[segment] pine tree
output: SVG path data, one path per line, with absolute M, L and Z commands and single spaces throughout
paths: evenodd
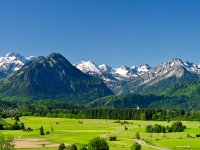
M 135 137 L 136 139 L 140 139 L 140 137 L 139 132 L 136 132 Z
M 42 125 L 39 129 L 40 131 L 40 135 L 44 135 L 44 130 Z

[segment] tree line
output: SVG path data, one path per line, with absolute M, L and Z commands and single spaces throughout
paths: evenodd
M 178 120 L 199 121 L 200 121 L 200 111 L 196 110 L 189 110 L 169 109 L 148 109 L 150 108 L 142 109 L 119 109 L 115 108 L 115 109 L 108 108 L 106 109 L 62 109 L 44 110 L 29 112 L 31 111 L 22 111 L 17 113 L 18 116 L 38 116 L 54 118 L 70 118 L 91 119 L 103 119 L 124 120 L 154 120 L 163 121 Z

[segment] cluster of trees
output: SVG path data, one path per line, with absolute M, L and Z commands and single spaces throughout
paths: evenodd
M 107 142 L 104 138 L 97 137 L 95 138 L 90 141 L 89 141 L 88 145 L 84 145 L 78 149 L 81 150 L 109 150 L 109 146 Z M 58 150 L 78 150 L 77 146 L 74 144 L 70 145 L 66 145 L 63 143 L 59 145 Z M 141 150 L 141 145 L 136 142 L 130 147 L 130 150 Z
M 4 120 L 4 121 L 0 119 L 0 130 L 18 130 L 29 131 L 33 131 L 30 127 L 26 128 L 25 127 L 24 123 L 22 122 L 20 122 L 19 116 L 15 116 L 14 118 L 15 122 L 14 124 L 9 123 Z
M 200 121 L 200 111 L 198 110 L 190 110 L 170 109 L 156 109 L 144 108 L 140 109 L 122 108 L 124 109 L 116 108 L 99 109 L 101 108 L 97 109 L 56 109 L 48 110 L 42 109 L 35 111 L 21 111 L 17 113 L 17 115 L 22 116 L 39 116 L 55 118 L 69 118 L 90 119 L 104 119 L 125 120 L 147 120 L 164 121 L 177 120 Z
M 41 108 L 36 110 L 32 109 L 23 111 L 18 111 L 17 114 L 19 116 L 38 116 L 56 118 L 68 118 L 89 119 L 104 119 L 125 120 L 149 120 L 162 121 L 179 120 L 196 121 L 200 121 L 200 111 L 198 110 L 190 110 L 170 109 L 152 109 L 148 108 L 136 109 L 127 108 L 122 109 L 118 108 L 96 109 L 67 109 L 45 109 Z M 0 115 L 5 118 L 5 117 L 9 117 L 4 114 Z
M 171 125 L 172 126 L 168 128 L 168 132 L 183 132 L 186 128 L 186 126 L 181 123 L 183 122 L 178 121 L 176 122 L 175 122 Z
M 8 123 L 3 126 L 2 131 L 3 129 L 6 130 L 24 130 L 25 128 L 25 127 L 24 123 L 18 123 L 17 121 L 13 124 Z
M 16 115 L 16 112 L 20 114 L 18 114 L 19 116 L 26 115 L 32 115 L 36 114 L 40 116 L 44 116 L 45 115 L 49 112 L 53 112 L 52 111 L 61 109 L 62 110 L 69 110 L 84 109 L 85 107 L 79 104 L 61 100 L 60 101 L 56 100 L 52 100 L 46 99 L 35 101 L 29 101 L 29 102 L 21 100 L 20 101 L 12 100 L 4 100 L 4 101 L 0 99 L 0 116 L 4 118 L 7 117 L 12 117 Z M 11 113 L 12 112 L 14 113 Z
M 90 141 L 89 141 L 88 145 L 84 145 L 78 149 L 81 150 L 109 150 L 109 146 L 107 142 L 104 138 L 97 137 L 95 138 Z M 78 150 L 77 146 L 74 144 L 70 145 L 66 145 L 63 143 L 61 143 L 58 148 L 58 150 Z M 141 150 L 141 145 L 136 142 L 130 147 L 130 150 Z
M 11 103 L 0 101 L 1 104 L 8 105 L 8 107 L 5 107 L 4 110 L 0 108 L 0 116 L 5 117 L 11 117 L 9 116 L 13 114 L 10 112 L 15 112 L 16 115 L 16 110 L 11 108 L 12 106 L 18 108 L 17 115 L 22 116 L 39 116 L 57 118 L 77 118 L 100 119 L 106 119 L 129 120 L 178 120 L 176 119 L 183 120 L 196 120 L 200 121 L 200 111 L 198 110 L 193 110 L 169 109 L 164 109 L 144 108 L 140 108 L 139 110 L 135 108 L 97 108 L 93 109 L 87 108 L 85 106 L 64 101 L 48 100 L 43 100 L 32 103 L 30 102 L 25 102 L 21 103 L 21 102 L 14 104 L 14 102 Z M 155 98 L 151 96 L 146 96 L 145 98 L 153 99 Z M 6 111 L 5 112 L 5 108 L 9 110 L 11 109 L 13 111 Z M 135 97 L 141 98 L 140 97 L 140 96 L 135 95 Z M 154 101 L 157 102 L 159 101 Z
M 109 150 L 109 146 L 107 142 L 104 138 L 97 137 L 95 138 L 90 141 L 89 142 L 87 146 L 85 145 L 84 145 L 78 150 Z M 66 146 L 63 142 L 61 145 L 60 143 L 58 150 L 76 150 L 78 149 L 76 145 L 74 144 Z
M 200 120 L 200 111 L 190 110 L 169 109 L 147 109 L 149 108 L 143 109 L 119 109 L 116 108 L 114 109 L 109 108 L 111 109 L 84 109 L 64 110 L 53 110 L 49 112 L 44 112 L 41 114 L 34 114 L 39 116 L 43 114 L 43 116 L 50 117 L 72 118 L 76 118 L 99 119 L 106 119 L 125 120 L 157 120 L 161 121 L 168 120 L 178 120 L 176 119 L 185 120 Z
M 67 145 L 67 146 L 63 143 L 59 145 L 58 150 L 78 150 L 77 146 L 75 144 L 69 145 Z
M 146 132 L 149 133 L 159 133 L 174 132 L 180 132 L 184 131 L 185 128 L 186 130 L 186 126 L 181 123 L 183 122 L 178 121 L 177 122 L 173 122 L 171 126 L 170 127 L 168 126 L 164 127 L 166 126 L 156 124 L 152 126 L 153 125 L 147 125 L 146 128 Z
M 153 125 L 147 125 L 146 128 L 146 132 L 149 133 L 165 133 L 166 131 L 166 127 L 162 125 L 154 124 L 156 125 L 151 126 Z
M 20 121 L 18 116 L 15 116 L 14 121 L 15 119 L 15 123 L 13 124 L 8 123 L 5 121 L 1 121 L 0 124 L 0 130 L 24 130 L 25 128 L 25 126 L 23 122 L 19 123 Z
M 81 115 L 82 113 L 85 118 L 94 119 L 109 119 L 128 120 L 157 120 L 161 121 L 168 120 L 175 120 L 179 119 L 184 120 L 200 120 L 200 111 L 190 110 L 169 109 L 150 109 L 146 108 L 146 109 L 103 109 L 87 109 L 81 110 Z

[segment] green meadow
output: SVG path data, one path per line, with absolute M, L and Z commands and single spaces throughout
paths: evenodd
M 72 144 L 76 144 L 78 147 L 89 142 L 89 141 L 95 137 L 100 136 L 107 139 L 111 136 L 116 136 L 118 141 L 111 141 L 107 140 L 109 144 L 111 150 L 128 150 L 134 141 L 135 132 L 139 132 L 141 140 L 145 142 L 142 145 L 142 149 L 146 150 L 151 149 L 170 149 L 174 150 L 191 149 L 200 149 L 200 138 L 196 138 L 196 134 L 200 134 L 200 122 L 194 121 L 183 121 L 183 124 L 187 126 L 186 130 L 184 132 L 174 133 L 146 133 L 145 128 L 148 125 L 160 124 L 161 125 L 169 126 L 174 122 L 160 121 L 145 121 L 127 120 L 128 124 L 124 125 L 117 123 L 113 123 L 117 120 L 84 119 L 75 119 L 55 118 L 33 117 L 21 117 L 19 121 L 24 122 L 26 127 L 30 127 L 34 130 L 32 132 L 28 132 L 19 130 L 19 131 L 4 130 L 0 131 L 2 133 L 7 135 L 9 134 L 14 136 L 15 140 L 19 141 L 22 140 L 36 139 L 40 141 L 44 141 L 55 146 L 49 147 L 48 148 L 48 144 L 40 147 L 42 148 L 30 148 L 31 149 L 47 149 L 51 150 L 58 149 L 55 145 L 61 143 Z M 41 136 L 39 133 L 39 129 L 42 125 L 44 128 L 44 132 L 49 131 L 51 134 Z M 8 117 L 7 121 L 12 123 L 15 121 Z M 125 125 L 129 129 L 125 131 Z M 20 148 L 24 150 L 29 148 Z M 187 137 L 189 133 L 190 137 Z M 53 127 L 53 132 L 51 131 Z

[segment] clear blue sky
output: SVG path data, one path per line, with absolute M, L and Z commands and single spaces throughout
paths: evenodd
M 200 63 L 200 0 L 0 0 L 0 56 L 10 51 L 18 52 L 26 56 L 32 55 L 37 56 L 42 55 L 46 56 L 53 51 L 62 53 L 67 59 L 73 63 L 83 60 L 92 60 L 98 64 L 105 63 L 115 67 L 124 64 L 129 66 L 147 63 L 151 65 L 157 64 L 172 58 L 177 57 L 197 63 Z

